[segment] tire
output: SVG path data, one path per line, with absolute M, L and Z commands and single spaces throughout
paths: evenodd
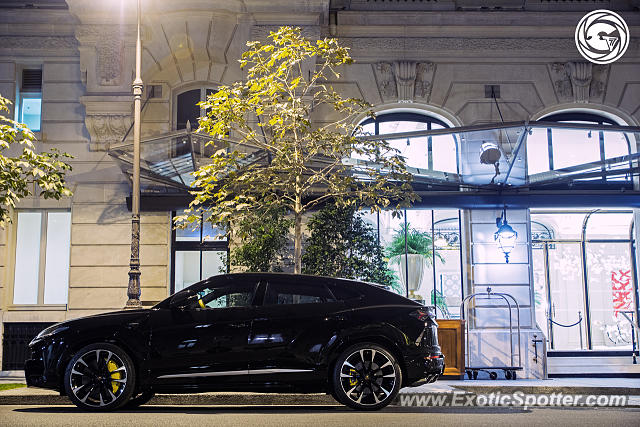
M 77 351 L 69 362 L 65 371 L 64 382 L 66 392 L 72 402 L 81 409 L 93 411 L 111 411 L 119 408 L 129 401 L 135 389 L 135 370 L 131 358 L 120 348 L 114 345 L 105 343 L 96 343 L 84 347 Z
M 351 346 L 343 351 L 337 359 L 332 374 L 332 385 L 334 397 L 340 403 L 357 410 L 378 410 L 390 404 L 398 394 L 402 383 L 402 371 L 393 354 L 385 348 L 373 343 L 362 343 Z
M 144 391 L 139 394 L 131 398 L 121 409 L 134 409 L 147 403 L 155 396 L 155 392 L 151 391 Z

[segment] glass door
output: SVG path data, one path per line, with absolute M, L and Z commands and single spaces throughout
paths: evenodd
M 537 324 L 546 332 L 552 350 L 578 350 L 583 349 L 606 350 L 631 349 L 633 340 L 630 320 L 634 321 L 638 313 L 634 296 L 638 290 L 634 264 L 633 214 L 630 210 L 595 210 L 586 211 L 536 211 L 531 213 L 532 223 L 533 274 L 535 290 Z

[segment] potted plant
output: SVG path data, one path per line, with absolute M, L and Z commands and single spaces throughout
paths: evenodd
M 401 283 L 407 283 L 405 276 L 408 270 L 409 279 L 408 284 L 410 298 L 416 298 L 415 291 L 419 288 L 424 272 L 425 263 L 429 265 L 433 264 L 434 252 L 434 248 L 432 236 L 428 232 L 424 232 L 407 225 L 402 224 L 400 228 L 396 230 L 392 240 L 386 250 L 386 254 L 389 258 L 391 263 L 400 266 L 399 270 Z M 435 256 L 443 263 L 445 262 L 444 258 L 435 251 Z M 406 236 L 406 246 L 405 243 L 405 234 Z M 407 254 L 405 257 L 405 248 Z

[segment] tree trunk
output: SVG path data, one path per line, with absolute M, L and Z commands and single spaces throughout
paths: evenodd
M 302 219 L 302 214 L 296 211 L 295 216 L 294 243 L 294 274 L 301 274 L 301 267 L 302 245 L 302 229 L 301 225 Z

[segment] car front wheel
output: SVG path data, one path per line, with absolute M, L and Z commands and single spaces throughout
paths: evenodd
M 333 387 L 336 400 L 352 408 L 360 410 L 375 410 L 383 408 L 393 401 L 401 387 L 402 379 L 401 369 L 392 353 L 377 344 L 369 343 L 362 343 L 349 347 L 337 358 L 333 373 Z
M 133 363 L 128 355 L 120 348 L 114 345 L 105 343 L 87 345 L 76 352 L 67 366 L 64 377 L 66 393 L 74 404 L 80 408 L 95 411 L 104 411 L 115 410 L 128 402 L 134 392 L 135 384 L 135 375 Z

